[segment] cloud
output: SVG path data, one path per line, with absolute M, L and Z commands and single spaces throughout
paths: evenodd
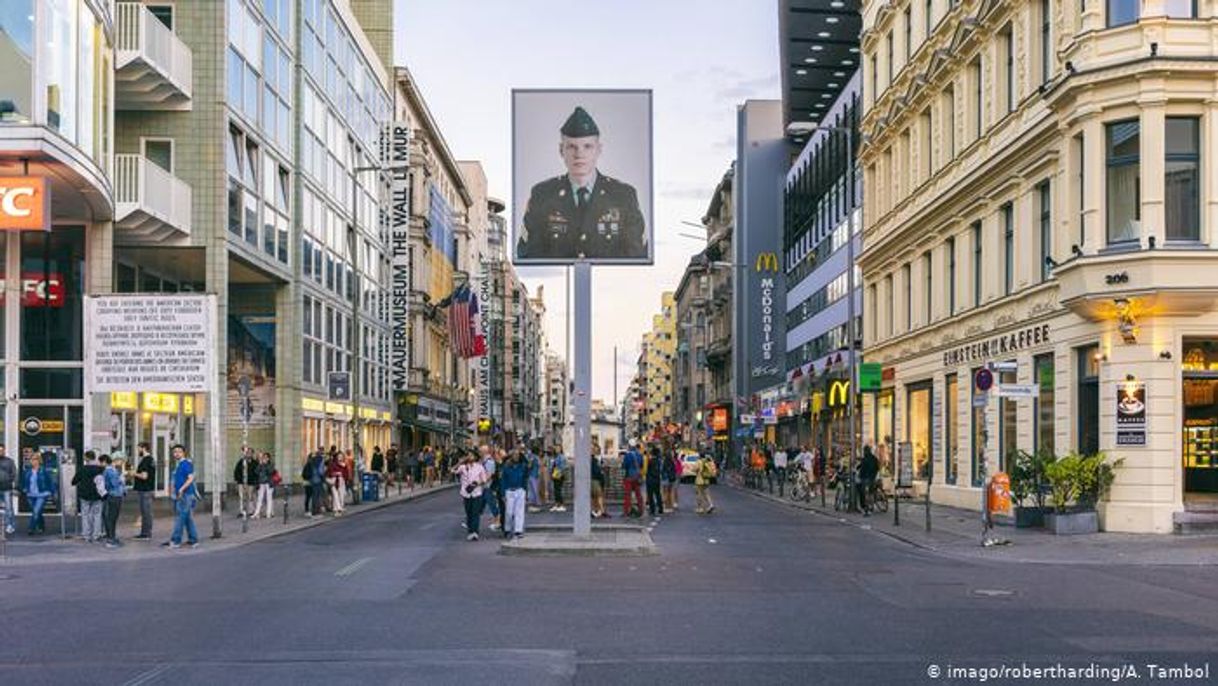
M 709 200 L 714 188 L 705 184 L 695 184 L 697 185 L 679 186 L 670 186 L 664 189 L 659 193 L 660 197 L 670 200 Z
M 738 79 L 722 88 L 717 93 L 717 99 L 736 101 L 762 96 L 771 96 L 775 95 L 774 89 L 779 85 L 779 77 L 776 73 L 762 77 Z

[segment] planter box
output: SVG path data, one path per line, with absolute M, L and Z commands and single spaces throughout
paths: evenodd
M 1016 528 L 1037 528 L 1045 526 L 1045 511 L 1041 508 L 1033 506 L 1031 507 L 1014 507 L 1014 520 Z
M 1094 511 L 1062 514 L 1048 513 L 1044 515 L 1045 526 L 1048 530 L 1057 535 L 1073 535 L 1097 533 L 1099 529 L 1098 514 Z

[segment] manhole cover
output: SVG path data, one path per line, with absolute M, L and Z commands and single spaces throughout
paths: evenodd
M 992 598 L 1002 598 L 1014 596 L 1015 592 L 1011 590 L 1003 589 L 973 589 L 971 592 L 974 596 Z

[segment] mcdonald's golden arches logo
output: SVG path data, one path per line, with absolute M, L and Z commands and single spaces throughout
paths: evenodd
M 831 382 L 829 389 L 828 404 L 829 408 L 834 408 L 848 405 L 849 385 L 849 381 L 839 381 Z
M 772 252 L 764 252 L 757 255 L 755 263 L 755 271 L 760 272 L 765 271 L 769 271 L 777 273 L 779 270 L 779 262 L 776 253 Z

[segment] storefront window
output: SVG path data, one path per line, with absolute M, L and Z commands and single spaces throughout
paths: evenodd
M 24 232 L 21 236 L 22 293 L 21 298 L 21 359 L 37 361 L 82 361 L 82 301 L 84 270 L 84 227 L 56 227 L 49 232 Z
M 1183 398 L 1184 420 L 1183 433 L 1184 481 L 1185 491 L 1191 493 L 1218 493 L 1218 340 L 1186 339 L 1183 343 L 1184 356 L 1183 371 Z
M 1099 451 L 1099 372 L 1100 356 L 1098 344 L 1077 349 L 1077 366 L 1078 372 L 1077 395 L 1078 402 L 1077 413 L 1077 450 L 1084 454 L 1092 454 Z
M 1139 17 L 1141 6 L 1140 0 L 1107 0 L 1107 9 L 1106 26 L 1111 27 L 1132 23 L 1137 21 Z
M 1018 421 L 1017 414 L 1017 406 L 1014 398 L 999 398 L 1000 411 L 999 416 L 999 434 L 1000 438 L 999 453 L 999 471 L 1005 471 L 1007 465 L 1013 461 L 1012 456 L 1018 449 L 1017 438 Z M 998 384 L 1015 384 L 1017 380 L 1016 371 L 999 373 Z
M 887 445 L 889 455 L 893 455 L 892 446 L 894 411 L 894 393 L 892 389 L 886 389 L 878 393 L 876 397 L 876 412 L 874 420 L 875 440 L 877 445 Z
M 958 383 L 956 374 L 948 374 L 945 381 L 945 400 L 943 408 L 944 426 L 944 446 L 945 468 L 944 477 L 946 483 L 953 484 L 957 483 L 958 469 Z
M 1033 367 L 1034 381 L 1039 389 L 1034 409 L 1036 426 L 1035 433 L 1037 450 L 1043 450 L 1053 453 L 1055 449 L 1055 367 L 1053 354 L 1049 353 L 1034 357 Z
M 932 430 L 931 411 L 932 389 L 927 383 L 916 387 L 911 387 L 908 392 L 907 437 L 912 445 L 914 464 L 915 479 L 927 480 L 930 476 L 930 459 L 932 447 Z
M 34 11 L 33 0 L 6 0 L 0 3 L 0 41 L 3 45 L 6 62 L 4 69 L 4 78 L 0 80 L 0 123 L 28 123 L 32 120 Z

